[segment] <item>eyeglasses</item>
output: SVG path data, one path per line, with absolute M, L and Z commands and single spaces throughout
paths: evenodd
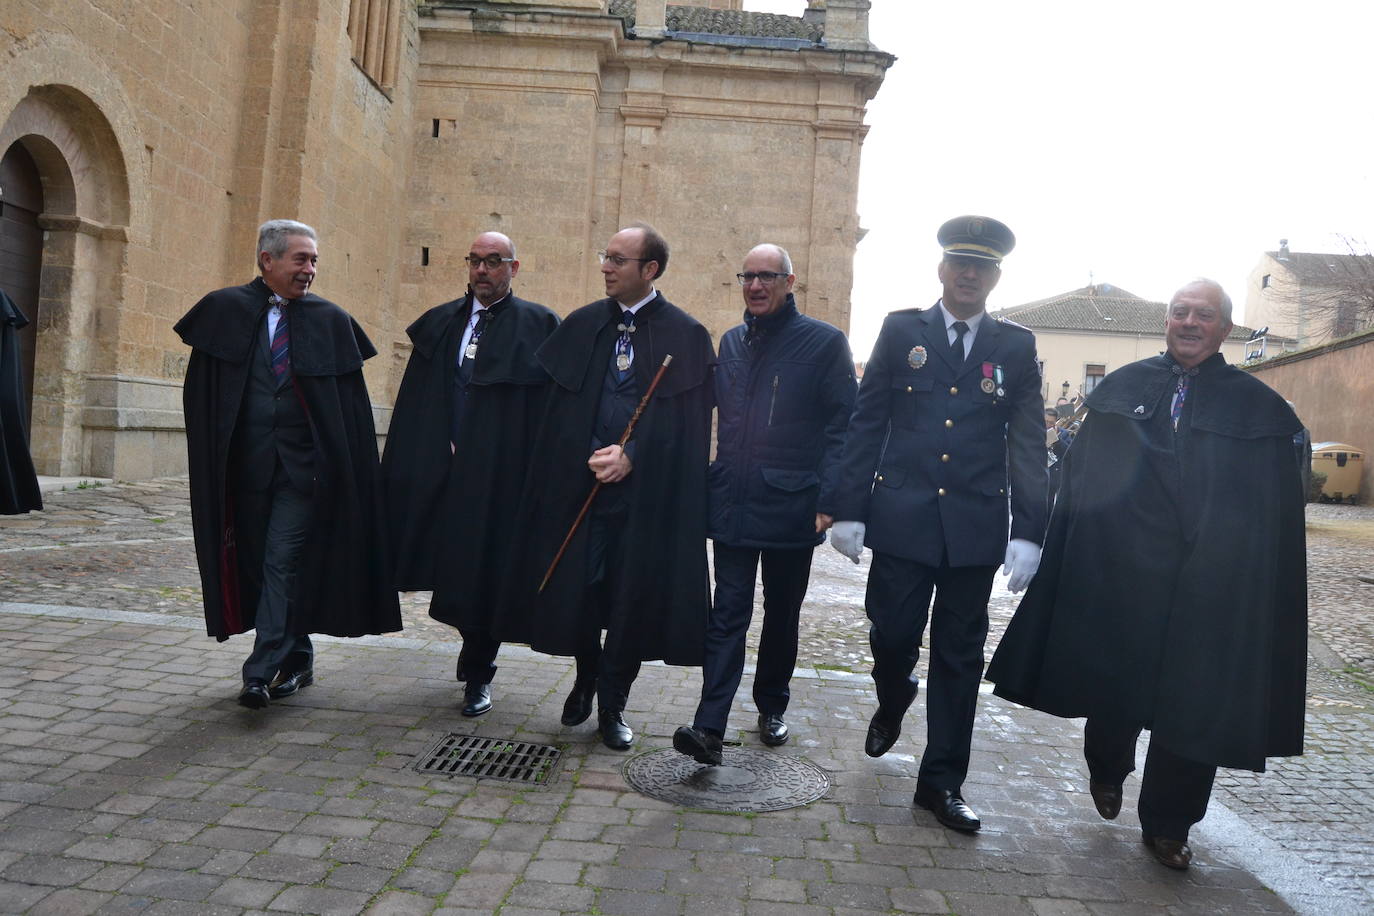
M 770 285 L 777 281 L 786 279 L 789 275 L 785 273 L 779 273 L 768 271 L 760 272 L 746 272 L 735 274 L 741 286 L 747 286 L 756 279 L 766 286 Z
M 618 268 L 624 266 L 625 263 L 631 261 L 642 262 L 640 263 L 651 261 L 655 259 L 625 257 L 620 255 L 610 254 L 603 250 L 597 252 L 597 256 L 601 265 L 609 262 Z
M 504 257 L 494 254 L 482 257 L 471 254 L 462 259 L 473 268 L 485 264 L 488 269 L 493 270 L 497 269 L 504 263 L 512 263 L 516 260 L 511 257 Z

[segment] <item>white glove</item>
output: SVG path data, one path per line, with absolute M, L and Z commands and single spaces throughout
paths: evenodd
M 860 557 L 864 548 L 864 541 L 866 528 L 864 522 L 850 521 L 836 521 L 832 527 L 830 540 L 833 547 L 839 552 L 853 561 L 856 565 L 860 563 Z
M 1017 593 L 1025 589 L 1037 571 L 1041 554 L 1041 548 L 1033 543 L 1023 539 L 1013 539 L 1008 543 L 1002 572 L 1004 576 L 1011 576 L 1007 586 L 1010 592 Z

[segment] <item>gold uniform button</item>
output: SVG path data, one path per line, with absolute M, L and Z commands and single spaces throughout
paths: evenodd
M 943 488 L 939 488 L 937 492 L 939 496 L 945 496 L 947 491 Z
M 950 459 L 950 454 L 942 454 L 940 460 L 947 463 Z
M 999 494 L 1001 495 L 1005 495 L 1005 489 L 999 489 Z
M 906 392 L 911 394 L 913 390 L 911 386 L 907 386 L 906 388 Z
M 949 390 L 950 395 L 958 395 L 958 387 L 951 387 Z
M 952 428 L 954 425 L 954 421 L 951 419 L 947 419 L 945 422 L 945 428 Z
M 881 475 L 878 475 L 877 478 L 876 478 L 878 482 L 882 482 L 885 478 Z

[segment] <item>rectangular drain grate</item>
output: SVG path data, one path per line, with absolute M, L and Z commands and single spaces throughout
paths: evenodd
M 561 752 L 557 747 L 500 739 L 451 733 L 444 736 L 415 765 L 416 771 L 424 775 L 461 776 L 494 779 L 537 785 L 549 784 L 561 758 Z

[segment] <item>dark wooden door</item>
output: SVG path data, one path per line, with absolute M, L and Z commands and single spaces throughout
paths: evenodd
M 31 322 L 19 332 L 24 396 L 25 429 L 32 430 L 31 413 L 37 330 L 39 325 L 39 290 L 41 271 L 43 234 L 38 225 L 38 216 L 43 210 L 43 192 L 38 169 L 32 158 L 20 143 L 15 142 L 0 160 L 0 285 Z

